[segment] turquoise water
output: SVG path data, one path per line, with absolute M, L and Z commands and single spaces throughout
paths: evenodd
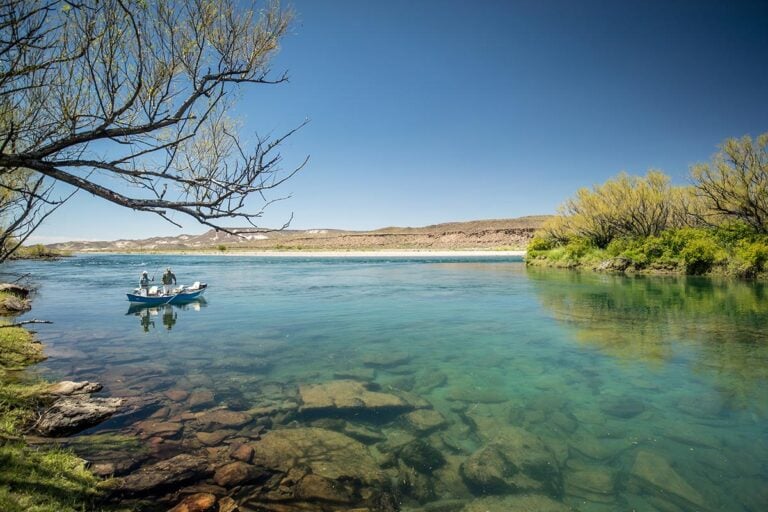
M 435 430 L 416 434 L 399 418 L 365 417 L 358 420 L 382 438 L 368 442 L 371 452 L 385 454 L 397 436 L 416 436 L 443 455 L 439 469 L 416 468 L 422 483 L 399 490 L 402 510 L 417 510 L 448 498 L 469 504 L 483 494 L 513 492 L 474 488 L 462 474 L 462 464 L 504 432 L 522 429 L 541 440 L 560 474 L 558 488 L 548 494 L 581 511 L 638 510 L 692 510 L 759 511 L 768 510 L 768 290 L 764 283 L 671 277 L 622 277 L 525 268 L 523 262 L 500 258 L 483 261 L 451 259 L 322 259 L 100 255 L 77 257 L 56 262 L 16 262 L 8 267 L 15 272 L 32 272 L 40 288 L 29 317 L 51 320 L 54 324 L 37 328 L 49 359 L 34 370 L 47 378 L 102 381 L 108 394 L 123 396 L 178 390 L 213 392 L 215 405 L 240 411 L 275 403 L 289 404 L 272 418 L 271 428 L 332 424 L 290 414 L 298 386 L 354 378 L 379 391 L 407 392 L 427 401 L 447 421 Z M 130 311 L 124 293 L 134 287 L 142 270 L 158 274 L 169 263 L 181 282 L 203 281 L 210 284 L 204 304 Z M 150 460 L 199 447 L 190 428 L 165 445 L 167 450 L 151 452 Z M 135 433 L 134 420 L 108 422 L 83 434 Z M 388 472 L 411 471 L 389 462 Z

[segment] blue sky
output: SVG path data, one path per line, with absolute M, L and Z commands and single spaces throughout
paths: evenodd
M 308 167 L 274 194 L 293 197 L 270 207 L 263 220 L 265 226 L 278 227 L 294 213 L 293 228 L 370 229 L 387 226 L 418 226 L 449 221 L 513 217 L 552 212 L 579 187 L 597 184 L 623 170 L 640 175 L 655 167 L 684 183 L 690 164 L 708 160 L 726 137 L 768 132 L 768 2 L 674 1 L 370 1 L 293 0 L 296 19 L 272 68 L 289 71 L 291 82 L 285 85 L 243 89 L 235 114 L 243 121 L 243 137 L 285 131 L 309 118 L 311 123 L 285 143 L 282 153 L 287 167 L 310 155 Z M 34 241 L 132 238 L 202 232 L 208 229 L 178 216 L 185 228 L 179 229 L 154 216 L 121 209 L 81 193 L 40 227 Z

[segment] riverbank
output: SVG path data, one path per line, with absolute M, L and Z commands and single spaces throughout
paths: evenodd
M 86 463 L 71 451 L 52 445 L 33 447 L 26 443 L 25 434 L 46 402 L 49 383 L 24 376 L 21 370 L 44 360 L 43 348 L 31 332 L 21 327 L 1 327 L 0 332 L 0 510 L 7 512 L 20 512 L 32 510 L 43 512 L 72 512 L 84 510 L 103 510 L 97 503 L 102 494 L 97 489 L 98 479 L 86 469 Z M 22 295 L 2 292 L 20 301 L 27 300 L 28 293 Z
M 121 255 L 142 254 L 180 256 L 220 256 L 243 257 L 278 258 L 370 258 L 374 259 L 387 258 L 489 258 L 524 257 L 526 250 L 454 250 L 450 251 L 444 250 L 435 251 L 425 250 L 370 250 L 362 251 L 358 250 L 338 251 L 288 251 L 260 250 L 228 250 L 224 251 L 188 250 L 168 251 L 131 251 L 85 252 L 77 254 L 110 254 Z
M 619 272 L 644 274 L 711 275 L 764 279 L 768 276 L 768 237 L 727 228 L 684 228 L 664 230 L 657 236 L 622 238 L 613 239 L 605 248 L 598 247 L 583 238 L 574 238 L 564 243 L 556 244 L 544 238 L 533 238 L 526 260 L 527 266 L 573 268 L 609 272 Z

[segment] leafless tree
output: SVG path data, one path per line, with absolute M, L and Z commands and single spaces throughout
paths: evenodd
M 693 186 L 706 208 L 700 216 L 704 222 L 713 225 L 721 224 L 723 220 L 737 220 L 747 225 L 757 233 L 768 234 L 768 133 L 764 133 L 753 139 L 748 136 L 737 139 L 729 139 L 725 141 L 711 163 L 699 164 L 692 167 L 691 171 Z
M 250 149 L 241 142 L 235 121 L 226 114 L 232 110 L 237 90 L 244 84 L 278 84 L 288 80 L 285 74 L 272 75 L 269 64 L 292 17 L 275 2 L 244 8 L 239 0 L 0 0 L 0 202 L 1 243 L 14 236 L 16 243 L 4 243 L 0 249 L 1 262 L 68 196 L 58 194 L 60 182 L 130 209 L 154 213 L 179 226 L 171 214 L 176 211 L 218 229 L 233 232 L 220 223 L 235 217 L 255 230 L 256 220 L 272 201 L 264 193 L 280 185 L 303 167 L 307 160 L 288 170 L 282 169 L 278 145 L 302 126 L 274 138 L 258 138 Z M 256 195 L 260 206 L 253 211 L 245 198 Z

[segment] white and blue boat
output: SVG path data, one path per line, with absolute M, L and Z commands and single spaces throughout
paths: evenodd
M 127 293 L 127 297 L 130 302 L 151 305 L 178 304 L 188 303 L 201 299 L 208 285 L 204 283 L 196 282 L 189 286 L 182 285 L 165 292 L 162 286 L 153 286 L 146 289 L 137 288 L 131 293 Z

